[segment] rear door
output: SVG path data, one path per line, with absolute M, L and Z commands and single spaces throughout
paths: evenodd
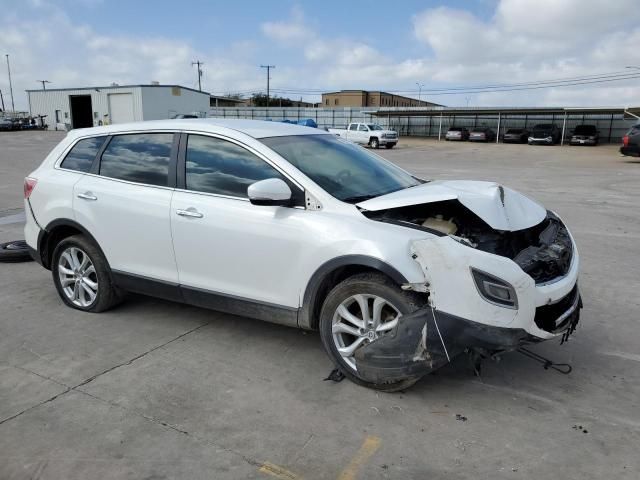
M 92 234 L 105 254 L 112 270 L 118 273 L 131 274 L 139 277 L 164 281 L 177 284 L 178 274 L 172 247 L 169 212 L 175 179 L 175 162 L 178 136 L 170 132 L 142 132 L 112 136 L 107 140 L 91 172 L 82 177 L 74 186 L 74 209 L 77 221 Z

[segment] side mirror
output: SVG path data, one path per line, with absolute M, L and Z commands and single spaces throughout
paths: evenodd
M 268 206 L 290 206 L 292 193 L 290 188 L 282 179 L 276 178 L 270 178 L 253 183 L 249 186 L 247 191 L 250 202 L 255 205 Z

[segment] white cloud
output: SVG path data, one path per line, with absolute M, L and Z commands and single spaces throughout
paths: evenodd
M 271 22 L 266 22 L 261 25 L 262 32 L 269 38 L 281 43 L 288 43 L 302 40 L 314 36 L 313 31 L 308 28 L 305 24 L 303 11 L 297 6 L 292 9 L 291 19 L 289 21 Z

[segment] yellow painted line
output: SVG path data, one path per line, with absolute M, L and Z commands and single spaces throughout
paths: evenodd
M 367 436 L 364 441 L 361 447 L 349 464 L 339 475 L 338 480 L 355 480 L 360 468 L 378 449 L 381 443 L 381 438 L 374 436 Z
M 260 467 L 259 472 L 267 474 L 279 479 L 286 480 L 299 480 L 301 477 L 289 471 L 284 468 L 274 464 L 266 462 Z

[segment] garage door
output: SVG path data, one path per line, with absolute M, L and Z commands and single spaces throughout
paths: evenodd
M 133 104 L 133 95 L 130 93 L 126 93 L 122 94 L 108 94 L 110 120 L 112 124 L 125 123 L 134 121 Z

